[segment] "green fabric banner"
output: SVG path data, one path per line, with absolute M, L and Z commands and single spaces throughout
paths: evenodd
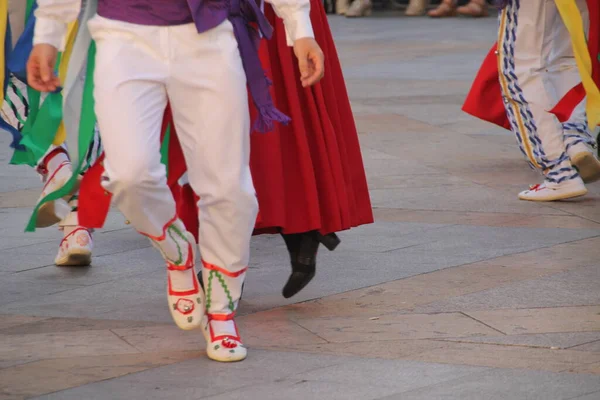
M 35 208 L 27 226 L 26 231 L 30 232 L 35 231 L 38 210 L 43 203 L 60 199 L 67 196 L 72 193 L 74 188 L 85 165 L 84 160 L 86 156 L 88 148 L 94 136 L 94 130 L 96 122 L 96 117 L 94 111 L 94 100 L 93 93 L 94 83 L 93 76 L 95 65 L 95 59 L 96 49 L 95 42 L 92 42 L 88 52 L 87 65 L 84 90 L 83 95 L 82 110 L 79 128 L 80 139 L 78 143 L 78 153 L 79 157 L 77 165 L 77 170 L 73 171 L 73 175 L 65 185 L 60 189 L 49 194 L 39 202 Z M 62 104 L 60 109 L 62 110 Z

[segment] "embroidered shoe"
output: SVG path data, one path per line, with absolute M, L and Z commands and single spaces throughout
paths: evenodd
M 205 299 L 204 292 L 198 281 L 195 269 L 195 261 L 196 257 L 195 250 L 195 239 L 191 233 L 186 232 L 187 244 L 188 248 L 186 261 L 182 265 L 167 260 L 167 297 L 172 318 L 178 327 L 183 330 L 192 330 L 201 327 L 202 322 L 202 318 L 205 313 Z M 191 287 L 186 290 L 175 290 L 173 287 L 171 273 L 177 271 L 189 271 L 189 277 L 192 281 Z
M 242 342 L 236 325 L 233 319 L 234 313 L 227 315 L 218 315 L 206 314 L 203 318 L 202 329 L 207 345 L 207 356 L 214 361 L 225 362 L 235 362 L 244 360 L 247 356 L 247 349 Z
M 600 161 L 595 155 L 592 147 L 584 143 L 578 143 L 570 148 L 568 153 L 573 165 L 578 171 L 581 177 L 586 184 L 600 180 Z
M 91 232 L 87 229 L 83 227 L 76 227 L 75 229 L 64 237 L 59 247 L 58 253 L 55 259 L 55 264 L 58 266 L 89 266 L 91 263 L 93 244 Z
M 66 199 L 60 199 L 53 201 L 44 203 L 38 210 L 36 225 L 38 227 L 49 227 L 61 221 L 71 210 L 67 203 Z M 38 203 L 49 194 L 58 190 L 71 178 L 73 172 L 70 161 L 66 160 L 61 162 L 54 171 L 49 171 L 46 175 L 45 183 L 38 201 Z
M 587 190 L 581 178 L 571 180 L 558 184 L 553 184 L 546 181 L 541 184 L 531 186 L 529 190 L 526 190 L 518 194 L 519 199 L 531 201 L 552 201 L 568 199 L 582 196 L 586 194 Z

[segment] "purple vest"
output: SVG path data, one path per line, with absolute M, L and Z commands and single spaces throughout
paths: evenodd
M 252 126 L 252 131 L 267 132 L 273 130 L 273 122 L 289 123 L 289 118 L 277 110 L 272 101 L 269 91 L 270 82 L 263 71 L 258 54 L 259 32 L 268 39 L 272 36 L 273 29 L 260 9 L 255 0 L 98 0 L 98 14 L 105 18 L 143 25 L 168 26 L 184 24 L 193 22 L 200 34 L 221 24 L 227 19 L 232 23 L 237 41 L 251 97 L 258 111 L 258 117 Z M 259 30 L 250 27 L 251 23 L 255 24 Z

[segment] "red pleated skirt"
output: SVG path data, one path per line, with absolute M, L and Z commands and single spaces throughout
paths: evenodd
M 320 0 L 311 0 L 311 18 L 316 39 L 325 54 L 325 76 L 320 83 L 310 88 L 302 88 L 298 64 L 292 48 L 287 46 L 285 30 L 282 22 L 267 3 L 265 13 L 274 28 L 274 36 L 270 41 L 262 40 L 260 52 L 261 61 L 268 75 L 273 81 L 272 94 L 277 108 L 292 118 L 288 126 L 277 124 L 274 132 L 265 134 L 253 133 L 251 137 L 251 169 L 259 203 L 259 216 L 256 227 L 256 233 L 272 232 L 279 229 L 286 233 L 299 233 L 318 229 L 323 233 L 336 232 L 373 222 L 373 215 L 357 132 L 340 64 L 324 9 Z M 256 110 L 251 106 L 253 120 Z

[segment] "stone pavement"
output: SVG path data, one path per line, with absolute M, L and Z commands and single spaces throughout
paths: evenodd
M 540 178 L 526 166 L 510 134 L 462 114 L 459 109 L 478 66 L 494 39 L 495 20 L 403 18 L 387 14 L 358 20 L 331 18 L 359 127 L 377 222 L 343 234 L 343 246 L 334 253 L 321 253 L 317 280 L 290 302 L 279 294 L 288 272 L 285 248 L 279 237 L 257 237 L 253 243 L 253 260 L 239 319 L 242 333 L 252 352 L 245 362 L 230 366 L 207 361 L 200 333 L 178 331 L 171 322 L 164 298 L 164 268 L 158 254 L 113 211 L 107 227 L 97 234 L 95 266 L 84 269 L 60 269 L 52 265 L 60 234 L 51 228 L 25 235 L 22 231 L 41 184 L 28 168 L 3 167 L 0 176 L 0 399 L 287 399 L 403 399 L 488 399 L 599 400 L 600 392 L 600 185 L 590 186 L 590 194 L 583 199 L 549 204 L 535 204 L 518 201 L 515 194 Z M 0 162 L 8 164 L 7 134 L 0 137 Z

